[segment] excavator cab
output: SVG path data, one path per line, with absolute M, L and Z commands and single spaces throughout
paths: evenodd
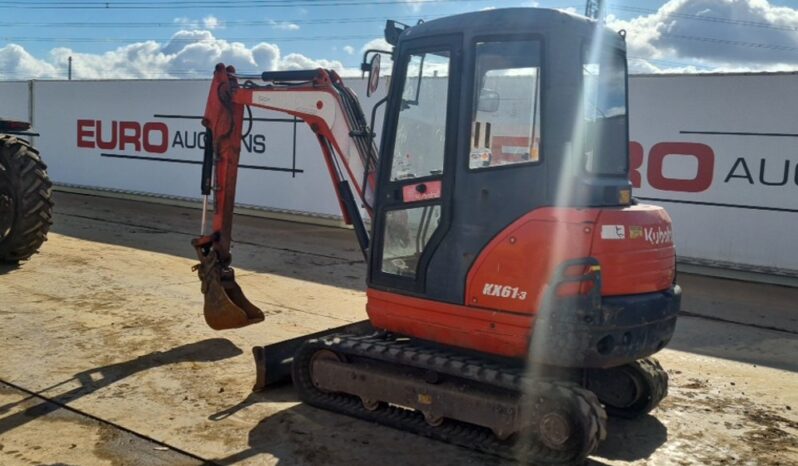
M 666 346 L 674 331 L 682 291 L 675 283 L 675 258 L 670 218 L 662 207 L 639 204 L 632 198 L 628 158 L 627 74 L 624 36 L 589 19 L 553 10 L 514 8 L 469 13 L 405 27 L 389 20 L 386 30 L 393 63 L 378 150 L 357 97 L 332 70 L 271 71 L 247 76 L 221 64 L 216 67 L 203 121 L 208 137 L 202 192 L 207 195 L 215 178 L 213 231 L 195 240 L 208 322 L 214 328 L 233 328 L 264 320 L 259 310 L 242 295 L 229 266 L 233 201 L 245 106 L 290 113 L 306 122 L 317 136 L 345 221 L 352 224 L 367 263 L 367 323 L 255 349 L 259 389 L 288 367 L 301 398 L 308 403 L 515 459 L 520 455 L 535 463 L 571 463 L 587 456 L 604 436 L 606 414 L 630 417 L 649 413 L 667 393 L 667 373 L 649 356 Z M 365 211 L 372 218 L 370 235 L 360 214 Z M 379 81 L 371 73 L 367 92 L 374 92 Z
M 543 308 L 574 307 L 563 299 L 576 287 L 576 299 L 586 301 L 588 288 L 605 301 L 615 296 L 667 293 L 648 297 L 647 307 L 667 308 L 669 317 L 678 306 L 678 289 L 674 288 L 674 256 L 672 243 L 650 244 L 643 233 L 670 232 L 670 221 L 662 208 L 634 204 L 628 174 L 627 77 L 624 36 L 587 19 L 552 10 L 504 9 L 440 19 L 401 29 L 389 21 L 385 38 L 395 41 L 394 64 L 383 126 L 368 280 L 369 318 L 375 326 L 403 334 L 506 356 L 527 358 L 533 320 L 555 311 Z M 624 359 L 623 334 L 589 332 L 585 353 L 573 354 L 569 365 L 584 365 L 588 352 L 593 364 L 612 365 Z M 673 320 L 660 331 L 631 331 L 628 336 L 652 352 L 668 342 Z M 542 361 L 564 363 L 553 348 L 531 353 Z M 588 313 L 600 314 L 601 303 L 581 303 Z M 559 275 L 582 283 L 557 284 Z M 609 258 L 595 257 L 607 247 Z M 506 328 L 493 330 L 499 319 Z

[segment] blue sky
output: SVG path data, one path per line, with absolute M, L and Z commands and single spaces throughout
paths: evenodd
M 493 7 L 532 6 L 567 9 L 581 14 L 585 1 L 561 0 L 425 0 L 236 0 L 232 1 L 188 0 L 63 0 L 0 0 L 0 79 L 65 78 L 66 56 L 73 56 L 75 78 L 146 77 L 204 77 L 217 60 L 229 61 L 248 71 L 268 69 L 326 66 L 351 74 L 357 69 L 363 47 L 380 39 L 385 18 L 408 22 Z M 636 72 L 674 72 L 798 70 L 798 0 L 618 0 L 607 2 L 610 27 L 628 29 L 630 66 Z

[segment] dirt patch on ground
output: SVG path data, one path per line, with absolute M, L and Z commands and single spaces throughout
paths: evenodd
M 682 388 L 693 390 L 698 390 L 707 388 L 707 380 L 701 380 L 694 378 L 690 378 L 688 383 L 682 386 Z
M 751 393 L 747 394 L 736 382 L 714 382 L 710 379 L 689 378 L 680 383 L 680 377 L 671 373 L 672 383 L 669 396 L 662 404 L 659 410 L 665 413 L 679 413 L 679 417 L 693 421 L 680 423 L 679 440 L 685 443 L 693 461 L 705 464 L 723 464 L 780 465 L 794 464 L 798 456 L 798 420 L 786 406 L 774 406 Z M 714 445 L 709 448 L 705 447 L 708 441 L 714 440 Z M 705 448 L 695 448 L 703 443 Z M 695 464 L 690 462 L 678 462 L 682 464 Z

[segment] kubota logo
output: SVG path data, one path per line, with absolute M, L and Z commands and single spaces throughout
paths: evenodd
M 645 227 L 644 230 L 644 239 L 651 244 L 656 245 L 670 243 L 672 243 L 672 231 L 670 227 L 660 228 L 662 227 Z

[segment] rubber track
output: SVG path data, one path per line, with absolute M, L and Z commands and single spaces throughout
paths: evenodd
M 629 419 L 637 418 L 647 414 L 659 405 L 659 404 L 668 394 L 668 373 L 663 369 L 658 360 L 652 357 L 648 357 L 633 362 L 627 365 L 638 374 L 642 376 L 646 386 L 650 391 L 647 395 L 647 401 L 637 403 L 631 408 L 616 408 L 608 404 L 606 406 L 607 413 L 611 416 Z
M 648 413 L 656 407 L 668 395 L 668 374 L 662 367 L 656 358 L 648 357 L 631 363 L 636 366 L 639 372 L 641 372 L 652 388 L 651 394 L 649 396 L 648 402 L 641 411 L 640 415 Z
M 582 462 L 586 456 L 594 451 L 606 435 L 606 413 L 594 394 L 573 383 L 554 380 L 533 380 L 524 376 L 522 370 L 502 367 L 479 359 L 465 357 L 455 352 L 377 336 L 359 336 L 339 334 L 316 340 L 309 340 L 294 358 L 293 380 L 302 400 L 314 406 L 334 411 L 508 459 L 521 460 L 535 464 L 573 464 Z M 524 442 L 523 449 L 513 440 L 500 441 L 489 429 L 448 419 L 438 427 L 429 426 L 420 412 L 382 403 L 375 411 L 366 411 L 358 397 L 349 395 L 321 392 L 313 385 L 309 370 L 311 356 L 320 349 L 327 349 L 346 356 L 365 358 L 428 370 L 458 378 L 505 388 L 520 392 L 522 387 L 532 387 L 540 393 L 554 394 L 558 398 L 572 400 L 583 419 L 587 420 L 589 433 L 586 445 L 581 445 L 578 452 L 553 450 L 538 442 Z
M 26 141 L 10 135 L 0 135 L 0 163 L 5 167 L 7 175 L 11 178 L 17 198 L 17 219 L 12 228 L 11 234 L 0 243 L 0 260 L 13 262 L 28 259 L 35 253 L 47 238 L 46 236 L 52 223 L 52 184 L 47 174 L 46 167 L 37 150 Z M 19 183 L 14 186 L 14 181 Z

